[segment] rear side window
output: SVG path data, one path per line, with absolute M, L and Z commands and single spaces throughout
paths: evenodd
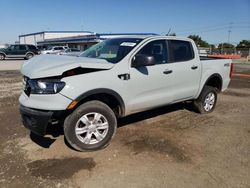
M 28 45 L 29 50 L 37 50 L 37 48 L 36 47 L 32 45 Z
M 19 50 L 26 50 L 26 46 L 22 45 L 20 45 L 19 48 Z
M 192 45 L 191 43 L 187 41 L 175 40 L 169 40 L 170 54 L 170 60 L 171 62 L 175 62 L 188 61 L 194 58 L 194 54 L 193 50 Z
M 63 47 L 54 47 L 54 50 L 63 50 Z
M 71 49 L 71 52 L 79 52 L 81 50 L 75 49 Z

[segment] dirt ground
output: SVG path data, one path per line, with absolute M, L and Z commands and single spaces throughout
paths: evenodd
M 234 188 L 241 187 L 250 187 L 250 78 L 235 77 L 232 81 L 228 90 L 219 95 L 216 109 L 212 114 L 202 115 L 192 112 L 185 104 L 178 104 L 130 116 L 119 121 L 119 127 L 113 140 L 107 148 L 94 152 L 77 152 L 66 145 L 62 134 L 56 137 L 48 136 L 44 138 L 33 135 L 23 127 L 20 119 L 18 105 L 18 97 L 21 91 L 21 74 L 17 71 L 0 71 L 0 187 L 33 187 L 105 187 L 109 188 L 126 187 L 172 187 L 176 188 L 183 187 L 230 187 Z M 250 64 L 238 64 L 235 69 L 242 73 L 250 73 Z

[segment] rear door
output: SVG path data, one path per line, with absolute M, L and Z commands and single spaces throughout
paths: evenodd
M 168 40 L 169 52 L 169 69 L 172 70 L 172 73 L 174 77 L 173 83 L 174 82 L 173 88 L 172 88 L 174 93 L 173 97 L 173 101 L 181 101 L 187 99 L 193 98 L 197 94 L 199 87 L 201 75 L 201 66 L 199 58 L 195 56 L 194 50 L 191 42 L 182 40 Z
M 16 45 L 16 55 L 19 57 L 24 57 L 25 56 L 27 51 L 26 46 L 27 45 Z

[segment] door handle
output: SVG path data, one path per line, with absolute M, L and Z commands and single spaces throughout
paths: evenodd
M 194 70 L 198 68 L 198 66 L 192 66 L 192 67 L 190 68 Z
M 166 70 L 162 72 L 165 74 L 169 74 L 173 72 L 172 70 Z

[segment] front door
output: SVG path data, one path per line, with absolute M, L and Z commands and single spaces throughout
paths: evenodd
M 16 57 L 17 53 L 16 49 L 16 45 L 12 45 L 8 47 L 6 53 L 7 57 Z
M 25 45 L 16 45 L 16 52 L 17 56 L 22 57 L 24 57 L 26 54 L 27 50 Z
M 130 98 L 128 104 L 129 111 L 132 112 L 142 111 L 154 107 L 161 106 L 168 103 L 171 103 L 173 98 L 171 89 L 173 85 L 171 72 L 168 68 L 167 55 L 167 44 L 166 40 L 155 40 L 148 43 L 142 47 L 136 55 L 141 54 L 150 56 L 154 57 L 156 64 L 151 66 L 144 66 L 136 68 L 130 66 L 130 79 L 128 85 L 128 92 L 131 92 Z

